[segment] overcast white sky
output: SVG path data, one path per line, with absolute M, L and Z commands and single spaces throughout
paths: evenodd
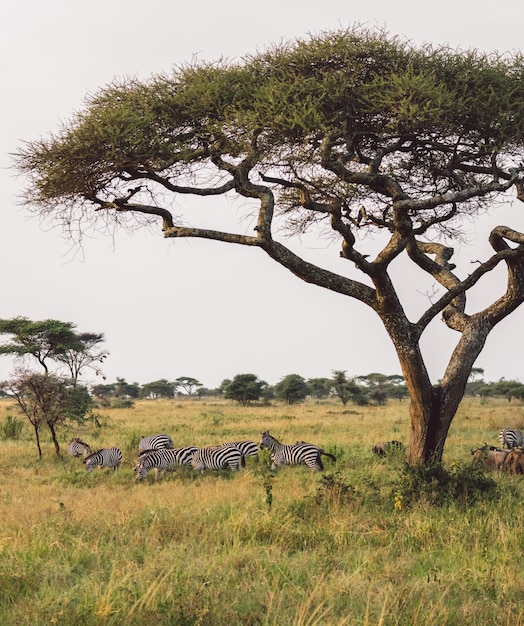
M 24 0 L 4 6 L 0 30 L 2 89 L 0 171 L 1 229 L 0 318 L 23 316 L 36 320 L 51 318 L 75 323 L 79 331 L 104 332 L 110 356 L 104 368 L 108 383 L 120 378 L 141 383 L 192 375 L 209 388 L 239 373 L 254 373 L 272 385 L 287 374 L 298 373 L 305 377 L 329 377 L 334 369 L 346 370 L 349 375 L 400 372 L 395 353 L 376 316 L 359 303 L 299 281 L 258 251 L 212 242 L 164 240 L 159 232 L 87 240 L 83 255 L 73 255 L 61 233 L 29 218 L 16 203 L 23 183 L 10 168 L 9 156 L 24 140 L 33 140 L 52 132 L 82 106 L 83 98 L 120 76 L 145 78 L 197 57 L 201 59 L 235 58 L 267 48 L 271 43 L 347 26 L 356 22 L 383 27 L 413 41 L 485 50 L 516 51 L 522 44 L 523 1 L 510 0 L 500 5 L 469 0 L 432 2 L 269 0 L 259 3 L 237 0 L 191 2 L 118 0 Z M 520 309 L 495 329 L 476 365 L 485 369 L 485 379 L 524 378 L 522 366 L 524 309 Z M 438 322 L 425 342 L 428 367 L 435 381 L 442 375 L 455 336 Z M 470 234 L 485 237 L 492 226 L 504 223 L 524 231 L 523 205 L 514 204 L 485 217 Z M 309 251 L 334 268 L 339 268 L 338 248 L 322 242 L 309 243 Z M 471 251 L 465 246 L 456 252 L 463 261 L 489 252 L 485 245 Z M 0 357 L 0 381 L 12 372 L 12 362 Z M 214 199 L 214 211 L 226 207 L 225 199 Z M 483 287 L 491 295 L 495 285 Z M 236 214 L 235 204 L 226 209 Z

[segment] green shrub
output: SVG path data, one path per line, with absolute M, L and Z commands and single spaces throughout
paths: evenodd
M 111 403 L 111 407 L 117 409 L 125 409 L 134 408 L 135 404 L 133 400 L 129 398 L 114 398 Z
M 10 415 L 7 415 L 6 419 L 0 428 L 0 432 L 3 439 L 18 439 L 23 429 L 23 421 L 16 418 Z
M 406 464 L 401 468 L 399 478 L 396 482 L 395 501 L 396 508 L 402 508 L 402 504 L 408 504 L 421 500 L 437 505 L 442 505 L 449 502 L 454 501 L 464 505 L 471 504 L 480 499 L 492 499 L 498 496 L 498 485 L 491 477 L 486 474 L 485 468 L 478 464 L 465 464 L 455 463 L 446 469 L 442 463 L 431 463 L 427 465 L 417 465 L 413 466 Z

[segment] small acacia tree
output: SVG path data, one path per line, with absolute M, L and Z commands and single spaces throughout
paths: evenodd
M 76 333 L 74 324 L 51 319 L 39 321 L 28 320 L 25 316 L 8 319 L 0 319 L 0 355 L 12 355 L 18 360 L 35 359 L 43 369 L 43 375 L 19 367 L 16 373 L 5 385 L 15 397 L 21 411 L 30 422 L 34 429 L 39 456 L 42 456 L 39 433 L 40 426 L 45 425 L 49 429 L 56 453 L 60 455 L 60 448 L 56 430 L 67 422 L 80 422 L 93 404 L 86 386 L 78 384 L 78 379 L 85 368 L 90 368 L 100 375 L 99 363 L 103 363 L 108 353 L 98 346 L 104 339 L 103 334 L 85 333 Z M 60 377 L 49 370 L 52 362 L 60 368 L 66 368 L 70 377 Z
M 40 440 L 40 429 L 43 424 L 47 427 L 51 435 L 56 455 L 60 456 L 60 446 L 57 434 L 57 429 L 68 422 L 81 421 L 91 406 L 92 401 L 86 388 L 77 384 L 73 379 L 65 379 L 50 373 L 38 373 L 28 370 L 20 369 L 14 376 L 3 384 L 15 398 L 22 414 L 26 417 L 33 427 L 39 458 L 43 458 Z
M 111 85 L 90 97 L 86 105 L 58 134 L 26 144 L 16 155 L 18 169 L 28 175 L 27 203 L 34 211 L 66 228 L 71 236 L 102 223 L 135 226 L 161 221 L 164 237 L 197 237 L 258 248 L 302 280 L 358 300 L 380 318 L 395 348 L 410 397 L 411 428 L 408 459 L 412 463 L 441 459 L 451 422 L 460 403 L 471 370 L 491 330 L 524 301 L 524 235 L 507 226 L 496 226 L 488 237 L 492 250 L 474 266 L 455 267 L 453 240 L 463 241 L 465 225 L 508 194 L 524 201 L 524 61 L 522 55 L 501 55 L 426 46 L 417 48 L 382 31 L 353 28 L 279 46 L 237 62 L 197 63 L 142 82 L 130 78 Z M 227 225 L 217 230 L 193 226 L 189 215 L 174 216 L 168 194 L 213 197 L 235 194 L 245 199 L 247 215 L 257 214 L 252 234 L 242 234 Z M 341 257 L 350 263 L 339 273 L 322 268 L 286 246 L 281 235 L 286 227 L 290 235 L 328 231 L 338 244 Z M 458 338 L 448 365 L 437 384 L 430 380 L 420 341 L 431 322 L 438 316 Z M 407 315 L 392 271 L 399 259 L 411 262 L 421 276 L 438 287 L 422 313 L 412 320 Z M 471 310 L 465 297 L 495 267 L 506 267 L 506 290 L 481 310 Z

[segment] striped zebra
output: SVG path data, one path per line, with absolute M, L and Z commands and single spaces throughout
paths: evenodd
M 240 450 L 244 457 L 252 456 L 256 458 L 257 463 L 259 459 L 258 454 L 259 451 L 258 446 L 255 442 L 247 440 L 243 440 L 245 441 L 227 442 L 222 444 L 222 447 L 234 447 Z
M 174 449 L 173 442 L 170 436 L 166 434 L 157 434 L 152 436 L 144 436 L 140 441 L 138 447 L 139 453 L 149 450 L 160 449 Z
M 68 444 L 67 449 L 67 453 L 71 456 L 75 458 L 82 456 L 86 457 L 92 453 L 92 450 L 90 446 L 77 437 L 72 439 Z
M 96 466 L 105 467 L 110 467 L 116 470 L 120 465 L 122 461 L 122 453 L 120 449 L 116 447 L 109 448 L 101 449 L 86 457 L 83 462 L 86 467 L 86 469 L 90 474 Z
M 280 443 L 277 439 L 270 435 L 269 430 L 262 433 L 260 445 L 261 449 L 269 449 L 272 453 L 272 462 L 271 469 L 275 470 L 285 465 L 297 465 L 303 463 L 316 471 L 325 469 L 321 459 L 321 451 L 316 445 L 305 443 L 299 443 L 292 445 L 285 445 Z
M 175 449 L 163 449 L 144 451 L 138 458 L 135 467 L 135 480 L 142 481 L 150 470 L 155 469 L 155 483 L 158 479 L 158 476 L 161 471 L 165 478 L 167 470 L 173 470 L 182 465 L 191 465 L 193 453 L 197 451 L 197 447 L 189 446 Z
M 524 446 L 524 434 L 522 431 L 510 428 L 503 428 L 499 434 L 499 438 L 500 444 L 502 448 L 506 447 L 509 449 Z
M 228 467 L 233 471 L 238 471 L 245 466 L 245 458 L 241 451 L 236 447 L 222 446 L 212 446 L 198 449 L 193 454 L 191 464 L 195 470 L 199 470 L 203 473 L 205 469 L 220 470 Z
M 326 456 L 332 460 L 334 463 L 337 460 L 335 455 L 326 452 L 321 448 L 318 446 L 314 444 L 309 443 L 305 441 L 301 440 L 302 441 L 297 441 L 295 445 L 300 445 L 305 444 L 310 446 L 314 446 L 318 450 L 320 455 L 322 455 Z

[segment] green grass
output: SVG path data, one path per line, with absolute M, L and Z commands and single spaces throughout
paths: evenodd
M 96 446 L 120 445 L 126 461 L 119 471 L 98 470 L 87 476 L 79 459 L 55 459 L 51 443 L 44 437 L 44 458 L 40 463 L 30 430 L 25 427 L 19 440 L 0 440 L 0 623 L 5 626 L 74 625 L 256 625 L 273 626 L 356 625 L 443 626 L 493 624 L 524 624 L 522 557 L 524 546 L 523 477 L 488 475 L 484 493 L 478 498 L 479 475 L 470 469 L 471 448 L 485 441 L 495 444 L 500 426 L 523 424 L 524 405 L 494 401 L 483 406 L 473 399 L 464 402 L 450 432 L 444 463 L 448 475 L 470 480 L 471 493 L 446 492 L 438 505 L 433 504 L 438 488 L 411 502 L 409 496 L 418 485 L 412 476 L 403 474 L 402 458 L 380 459 L 370 452 L 374 441 L 408 438 L 407 403 L 396 403 L 383 407 L 346 407 L 333 402 L 241 408 L 227 402 L 139 401 L 133 409 L 104 410 L 103 428 L 88 427 L 64 436 L 64 442 L 76 434 Z M 172 435 L 176 445 L 209 445 L 233 438 L 257 438 L 266 428 L 283 441 L 312 440 L 338 456 L 336 465 L 325 459 L 326 472 L 317 475 L 304 467 L 285 468 L 275 475 L 268 471 L 266 453 L 258 465 L 250 458 L 245 472 L 196 474 L 186 468 L 155 484 L 151 475 L 143 484 L 134 484 L 133 468 L 137 437 L 163 431 Z M 11 402 L 0 402 L 0 424 L 13 410 Z

